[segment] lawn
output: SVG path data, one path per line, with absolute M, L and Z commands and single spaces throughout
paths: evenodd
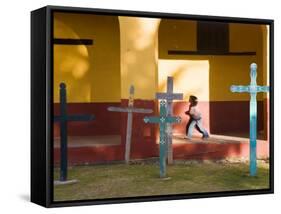
M 171 179 L 167 180 L 159 179 L 159 168 L 157 164 L 149 163 L 151 164 L 137 164 L 125 165 L 121 164 L 85 166 L 78 166 L 69 168 L 69 179 L 79 179 L 78 183 L 66 185 L 54 186 L 54 201 L 93 199 L 125 197 L 174 194 L 188 193 L 207 192 L 229 191 L 255 189 L 262 189 L 269 188 L 269 165 L 266 163 L 258 163 L 258 176 L 254 177 L 248 176 L 248 165 L 244 163 L 195 163 L 175 164 L 167 167 L 167 174 Z M 58 179 L 58 169 L 55 167 L 55 179 Z

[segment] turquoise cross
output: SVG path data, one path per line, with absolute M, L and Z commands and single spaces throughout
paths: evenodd
M 160 178 L 162 178 L 166 177 L 166 162 L 167 138 L 166 130 L 167 128 L 167 124 L 172 123 L 180 123 L 182 118 L 178 117 L 167 116 L 167 111 L 166 102 L 162 100 L 160 102 L 160 114 L 158 118 L 157 116 L 151 117 L 145 117 L 144 120 L 145 123 L 159 123 L 160 127 L 160 140 L 159 144 L 160 148 L 159 151 L 160 153 L 159 157 L 160 167 Z
M 167 101 L 167 115 L 169 116 L 173 116 L 173 100 L 182 100 L 183 98 L 183 93 L 174 93 L 173 90 L 173 77 L 168 76 L 167 79 L 167 92 L 165 93 L 156 93 L 156 99 L 163 100 Z M 171 124 L 167 124 L 167 144 L 168 160 L 168 164 L 172 164 L 173 162 L 173 158 L 172 139 L 172 126 Z
M 245 86 L 239 85 L 232 85 L 229 89 L 233 92 L 239 92 L 239 93 L 243 92 L 250 93 L 250 176 L 255 176 L 257 172 L 256 153 L 256 147 L 257 127 L 257 104 L 256 97 L 257 93 L 262 92 L 269 92 L 269 86 L 261 86 L 257 85 L 256 81 L 257 75 L 257 64 L 253 62 L 250 66 L 250 74 L 251 80 L 250 85 Z

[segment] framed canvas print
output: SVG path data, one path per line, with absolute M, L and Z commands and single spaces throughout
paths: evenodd
M 130 11 L 48 6 L 31 12 L 31 93 L 32 97 L 31 110 L 32 137 L 31 142 L 31 201 L 46 207 L 179 199 L 273 193 L 273 47 L 273 20 Z

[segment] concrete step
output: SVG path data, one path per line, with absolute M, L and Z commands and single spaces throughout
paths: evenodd
M 249 139 L 247 138 L 218 135 L 212 135 L 207 139 L 203 139 L 199 136 L 195 136 L 191 139 L 187 139 L 182 135 L 175 135 L 173 138 L 173 152 L 175 160 L 215 160 L 233 158 L 237 158 L 248 159 L 249 155 Z M 73 165 L 102 163 L 105 162 L 122 161 L 124 160 L 125 144 L 121 142 L 121 137 L 117 135 L 115 136 L 97 136 L 75 137 L 69 137 L 68 142 L 68 162 Z M 159 155 L 159 145 L 155 139 L 148 138 L 145 142 L 139 143 L 132 142 L 131 149 L 131 160 L 140 159 L 157 158 Z M 257 140 L 257 157 L 261 159 L 267 159 L 269 156 L 269 142 L 265 140 Z M 59 139 L 57 138 L 54 145 L 54 163 L 58 164 L 60 160 L 60 152 Z

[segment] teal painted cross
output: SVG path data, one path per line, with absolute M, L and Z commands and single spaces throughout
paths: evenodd
M 167 127 L 167 124 L 173 123 L 177 123 L 181 122 L 181 118 L 179 117 L 177 117 L 167 116 L 167 105 L 165 101 L 161 100 L 160 103 L 160 113 L 159 117 L 155 116 L 149 117 L 145 117 L 144 120 L 145 123 L 159 123 L 160 127 L 160 140 L 159 144 L 160 148 L 159 150 L 160 174 L 160 178 L 165 178 L 166 176 L 166 160 L 167 140 L 167 135 L 166 131 Z
M 257 172 L 256 153 L 256 148 L 257 128 L 257 104 L 256 97 L 257 93 L 262 92 L 269 92 L 269 86 L 261 86 L 257 85 L 256 81 L 257 75 L 257 64 L 253 62 L 250 66 L 250 74 L 251 80 L 250 85 L 243 86 L 241 85 L 232 85 L 229 89 L 233 92 L 237 92 L 241 93 L 243 92 L 250 93 L 250 176 L 256 176 Z
M 160 92 L 156 93 L 156 99 L 164 100 L 167 101 L 167 115 L 169 116 L 173 116 L 173 100 L 182 100 L 183 98 L 183 93 L 174 93 L 173 90 L 173 77 L 168 76 L 167 79 L 167 91 L 166 93 L 162 93 Z M 171 124 L 167 124 L 167 146 L 168 160 L 168 164 L 172 164 L 173 162 L 173 157 L 172 138 L 172 128 Z

